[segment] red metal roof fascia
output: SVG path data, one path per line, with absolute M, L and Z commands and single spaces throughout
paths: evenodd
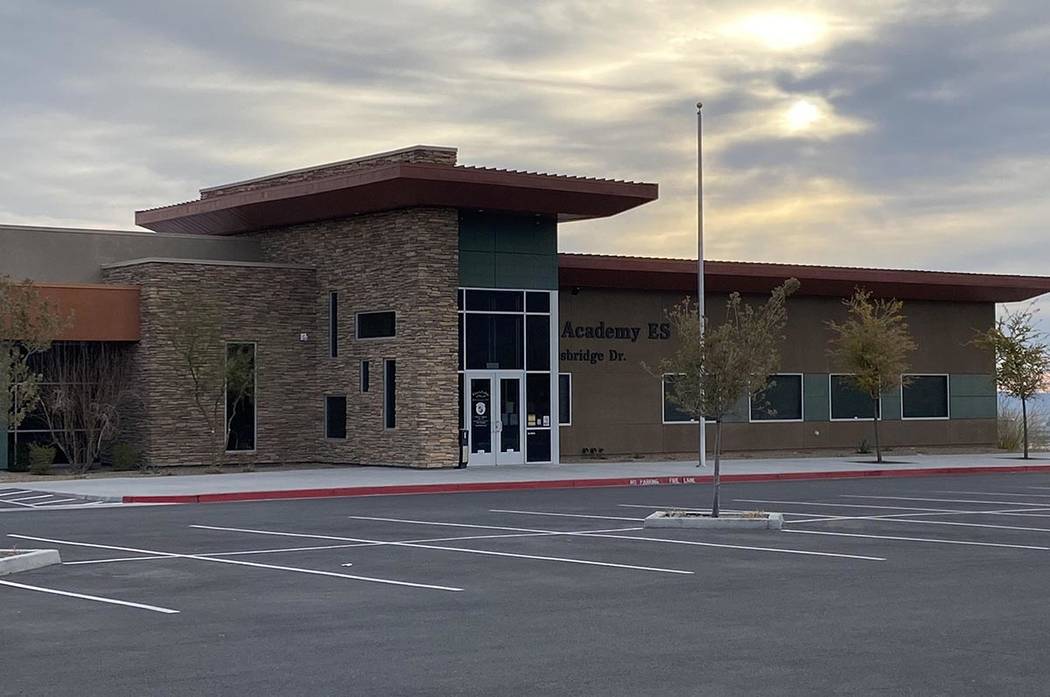
M 658 185 L 444 166 L 399 163 L 333 177 L 281 185 L 136 212 L 136 224 L 161 232 L 187 232 L 199 234 L 231 234 L 269 227 L 334 218 L 401 207 L 430 205 L 515 211 L 559 215 L 565 219 L 600 217 L 614 214 L 656 199 Z
M 1050 291 L 1050 278 L 1040 277 L 903 270 L 888 270 L 714 261 L 705 263 L 707 287 L 714 292 L 765 293 L 792 275 L 802 282 L 800 295 L 844 297 L 858 287 L 865 287 L 878 296 L 918 300 L 945 300 L 983 302 L 1012 302 L 1026 300 Z M 683 291 L 693 291 L 696 285 L 695 261 L 687 260 L 631 258 L 570 255 L 561 255 L 560 281 L 563 286 L 599 287 Z

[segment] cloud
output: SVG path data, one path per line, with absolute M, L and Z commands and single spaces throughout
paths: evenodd
M 192 198 L 204 186 L 421 142 L 459 146 L 462 162 L 659 182 L 662 200 L 612 219 L 563 225 L 562 246 L 565 250 L 676 256 L 695 254 L 695 100 L 704 99 L 708 249 L 715 258 L 1043 273 L 1050 184 L 1050 98 L 1043 69 L 1050 59 L 1050 19 L 1042 0 L 977 1 L 745 0 L 639 2 L 426 0 L 380 4 L 339 0 L 189 0 L 178 3 L 44 1 L 0 4 L 0 80 L 1 221 L 129 228 L 133 210 Z

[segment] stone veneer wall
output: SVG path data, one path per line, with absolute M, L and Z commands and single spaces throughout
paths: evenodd
M 135 347 L 135 365 L 142 398 L 141 412 L 125 421 L 129 440 L 142 447 L 145 463 L 156 466 L 200 464 L 209 462 L 208 433 L 193 405 L 189 376 L 171 341 L 178 314 L 193 312 L 192 298 L 207 298 L 219 304 L 224 340 L 256 342 L 257 392 L 256 452 L 226 453 L 225 463 L 291 463 L 316 461 L 319 441 L 323 434 L 323 405 L 318 398 L 314 360 L 317 348 L 324 340 L 316 328 L 317 284 L 313 269 L 233 262 L 174 263 L 153 261 L 103 268 L 106 281 L 140 285 L 142 339 Z M 300 332 L 308 332 L 309 340 L 300 342 Z
M 267 258 L 275 262 L 303 264 L 316 268 L 318 291 L 312 302 L 319 323 L 318 342 L 312 343 L 319 387 L 311 398 L 323 405 L 323 394 L 347 394 L 347 440 L 320 440 L 319 461 L 428 467 L 452 466 L 458 461 L 458 322 L 456 300 L 458 281 L 458 212 L 451 208 L 413 208 L 273 229 L 254 234 Z M 356 340 L 355 313 L 389 310 L 397 312 L 397 337 L 392 339 Z M 395 429 L 384 428 L 383 397 L 383 360 L 397 360 L 397 416 Z M 339 350 L 337 358 L 329 357 L 328 300 L 330 291 L 339 292 Z M 360 363 L 370 361 L 370 392 L 360 392 Z M 323 428 L 319 418 L 315 428 Z

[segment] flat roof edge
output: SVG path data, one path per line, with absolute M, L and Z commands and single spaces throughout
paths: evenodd
M 225 239 L 219 235 L 211 237 L 187 233 L 178 233 L 158 232 L 145 228 L 139 229 L 119 230 L 99 228 L 69 228 L 63 227 L 4 224 L 0 223 L 0 230 L 12 230 L 30 232 L 62 234 L 79 234 L 133 236 L 141 236 L 189 239 Z
M 227 260 L 192 259 L 184 258 L 147 257 L 110 263 L 101 265 L 102 269 L 110 269 L 141 265 L 152 263 L 216 266 L 228 266 L 262 268 L 272 268 L 316 271 L 315 267 L 297 264 Z
M 382 152 L 356 157 L 338 161 L 303 167 L 241 180 L 199 189 L 202 194 L 232 187 L 261 182 L 285 176 L 316 170 L 322 167 L 326 168 L 367 161 L 422 149 L 458 154 L 458 149 L 454 147 L 442 146 L 434 146 L 418 144 Z

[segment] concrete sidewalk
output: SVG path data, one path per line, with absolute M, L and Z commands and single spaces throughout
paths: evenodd
M 690 462 L 597 462 L 553 465 L 477 466 L 460 469 L 419 470 L 384 467 L 357 467 L 220 474 L 33 481 L 22 486 L 36 490 L 89 497 L 111 501 L 188 503 L 197 502 L 337 496 L 608 486 L 638 486 L 668 484 L 696 484 L 710 482 L 711 468 L 700 469 Z M 817 458 L 733 459 L 722 461 L 723 482 L 885 476 L 923 476 L 1034 471 L 1050 471 L 1050 459 L 1038 457 L 1026 461 L 1011 453 L 978 454 L 904 455 L 890 457 L 880 465 L 869 455 Z

